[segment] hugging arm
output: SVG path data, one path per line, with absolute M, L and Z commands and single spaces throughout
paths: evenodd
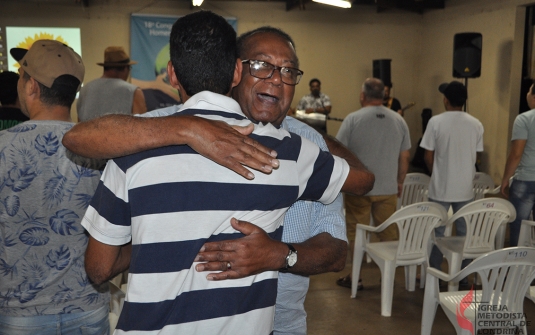
M 135 117 L 127 115 L 108 115 L 103 117 L 77 124 L 64 136 L 63 143 L 69 150 L 82 156 L 94 158 L 114 158 L 168 145 L 188 145 L 194 150 L 211 160 L 232 170 L 248 179 L 253 179 L 255 175 L 244 166 L 269 174 L 279 163 L 276 158 L 276 152 L 264 146 L 247 136 L 253 131 L 253 124 L 246 127 L 230 126 L 224 122 L 210 120 L 194 116 L 182 115 L 174 115 L 162 117 Z
M 129 268 L 132 246 L 131 242 L 121 246 L 109 245 L 102 243 L 90 236 L 89 239 L 85 255 L 85 267 L 88 277 L 96 284 L 101 284 Z

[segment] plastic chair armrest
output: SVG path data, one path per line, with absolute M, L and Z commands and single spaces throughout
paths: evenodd
M 360 223 L 356 225 L 357 229 L 359 229 L 371 232 L 376 232 L 378 227 L 368 226 L 370 225 L 360 224 Z
M 427 274 L 428 274 L 443 280 L 446 281 L 450 281 L 449 275 L 448 274 L 434 268 L 428 267 L 427 270 Z

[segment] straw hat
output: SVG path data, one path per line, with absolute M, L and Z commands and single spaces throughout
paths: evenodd
M 104 63 L 97 63 L 97 65 L 102 66 L 124 66 L 136 64 L 138 63 L 135 61 L 131 61 L 128 55 L 125 51 L 123 47 L 114 46 L 110 46 L 105 49 L 104 56 Z

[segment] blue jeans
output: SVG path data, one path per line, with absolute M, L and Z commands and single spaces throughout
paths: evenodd
M 518 245 L 519 234 L 522 220 L 528 220 L 531 212 L 534 208 L 535 202 L 535 181 L 529 181 L 513 180 L 509 190 L 509 200 L 513 205 L 516 211 L 516 218 L 510 225 L 510 246 L 513 247 Z
M 110 331 L 109 318 L 109 306 L 106 305 L 96 310 L 78 313 L 24 317 L 15 317 L 0 315 L 0 335 L 33 335 L 35 334 L 44 335 L 108 335 Z
M 443 255 L 437 247 L 433 245 L 432 251 L 430 255 L 429 263 L 431 267 L 441 270 L 441 266 L 443 259 Z M 451 205 L 453 213 L 455 213 L 460 209 L 469 203 L 473 201 L 473 198 L 472 200 L 457 202 L 448 202 L 438 201 L 433 199 L 429 199 L 429 201 L 437 203 L 444 207 L 448 211 Z M 466 236 L 466 223 L 463 217 L 455 221 L 456 232 L 456 236 Z M 442 226 L 435 229 L 435 237 L 443 237 L 445 230 L 445 226 Z M 465 265 L 465 260 L 462 267 L 469 263 L 469 261 Z

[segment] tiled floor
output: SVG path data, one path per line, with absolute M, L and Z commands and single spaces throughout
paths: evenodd
M 397 268 L 392 313 L 392 317 L 381 317 L 380 312 L 380 270 L 374 263 L 369 264 L 363 263 L 361 276 L 365 287 L 363 291 L 358 292 L 356 299 L 350 299 L 350 289 L 335 285 L 336 279 L 350 271 L 350 265 L 340 273 L 330 273 L 311 277 L 311 283 L 305 304 L 308 315 L 308 335 L 376 334 L 408 334 L 413 335 L 420 334 L 422 307 L 424 290 L 417 287 L 415 292 L 407 292 L 404 287 L 404 272 L 402 267 Z M 433 325 L 432 335 L 450 335 L 455 334 L 455 330 L 439 306 Z M 535 304 L 531 301 L 526 299 L 524 305 L 524 311 L 527 315 L 529 334 L 535 334 Z

